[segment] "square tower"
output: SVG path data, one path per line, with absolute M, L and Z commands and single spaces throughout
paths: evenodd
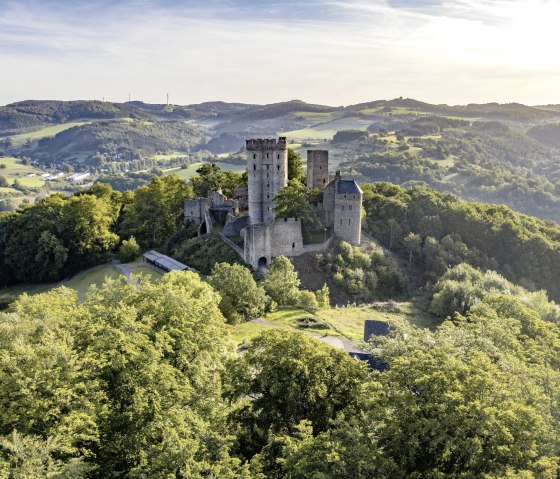
M 307 150 L 307 187 L 311 189 L 318 189 L 323 190 L 329 182 L 328 163 L 328 150 Z
M 248 171 L 248 192 L 249 214 L 252 224 L 263 223 L 274 219 L 274 199 L 280 189 L 287 185 L 288 177 L 288 145 L 285 137 L 281 137 L 277 140 L 273 139 L 252 139 L 246 140 L 246 144 Z

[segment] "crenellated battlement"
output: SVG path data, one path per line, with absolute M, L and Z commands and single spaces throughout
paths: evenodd
M 288 145 L 286 137 L 279 137 L 278 140 L 274 139 L 250 139 L 246 140 L 246 150 L 249 151 L 278 150 L 281 149 L 287 149 Z

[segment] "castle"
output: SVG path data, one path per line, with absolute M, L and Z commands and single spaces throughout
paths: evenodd
M 361 240 L 361 221 L 362 191 L 354 179 L 342 179 L 339 171 L 331 178 L 328 169 L 328 150 L 307 150 L 307 186 L 312 189 L 320 189 L 323 193 L 323 200 L 318 204 L 315 212 L 322 225 L 318 232 L 323 232 L 321 243 L 306 241 L 300 218 L 276 218 L 274 200 L 277 194 L 288 182 L 288 145 L 285 136 L 278 139 L 246 139 L 248 174 L 248 189 L 236 189 L 234 200 L 227 199 L 221 191 L 213 192 L 206 198 L 185 200 L 185 220 L 199 225 L 199 234 L 209 233 L 215 224 L 225 225 L 220 235 L 243 259 L 255 269 L 266 267 L 274 257 L 282 255 L 292 257 L 309 252 L 323 251 L 335 237 L 355 245 L 359 245 Z M 248 215 L 239 215 L 246 203 L 248 207 Z

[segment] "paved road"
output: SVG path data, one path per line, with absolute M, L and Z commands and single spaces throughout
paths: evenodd
M 129 283 L 130 281 L 130 276 L 131 272 L 127 264 L 122 263 L 118 260 L 116 259 L 112 259 L 111 261 L 111 265 L 117 269 L 126 278 Z

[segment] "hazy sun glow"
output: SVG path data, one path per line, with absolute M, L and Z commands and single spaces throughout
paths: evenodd
M 268 102 L 299 98 L 307 101 L 339 105 L 374 99 L 406 96 L 433 102 L 460 103 L 490 101 L 559 104 L 560 56 L 556 23 L 560 15 L 560 1 L 528 0 L 499 1 L 479 0 L 408 1 L 318 0 L 284 2 L 244 1 L 189 2 L 157 1 L 93 1 L 76 5 L 67 1 L 15 2 L 0 0 L 0 104 L 29 98 L 103 98 L 125 102 L 130 92 L 133 98 L 162 103 L 168 91 L 176 104 L 220 99 L 229 101 Z

